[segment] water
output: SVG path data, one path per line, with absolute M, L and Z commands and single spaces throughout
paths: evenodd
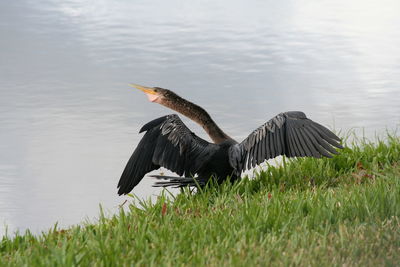
M 127 86 L 131 82 L 168 88 L 204 107 L 228 134 L 240 140 L 265 121 L 280 112 L 290 110 L 302 110 L 311 118 L 325 125 L 344 131 L 364 127 L 367 137 L 397 127 L 400 121 L 400 30 L 400 1 L 252 1 L 128 1 L 96 0 L 44 1 L 1 1 L 0 10 L 0 236 L 8 224 L 8 231 L 31 229 L 35 233 L 48 229 L 57 221 L 61 227 L 97 217 L 100 202 L 109 213 L 114 213 L 127 197 L 117 197 L 116 184 L 128 158 L 141 137 L 136 131 L 147 121 L 172 111 L 148 102 L 143 94 Z M 145 178 L 133 192 L 142 198 L 157 195 L 159 191 L 151 187 L 153 180 Z M 207 138 L 198 126 L 185 120 L 200 136 Z

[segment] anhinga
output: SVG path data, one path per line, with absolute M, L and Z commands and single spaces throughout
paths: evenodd
M 130 158 L 123 172 L 118 185 L 118 195 L 127 194 L 137 185 L 148 172 L 163 167 L 176 173 L 182 177 L 156 176 L 167 180 L 167 181 L 155 183 L 159 186 L 188 186 L 205 185 L 210 177 L 214 177 L 219 184 L 229 176 L 232 181 L 239 179 L 242 172 L 279 155 L 284 155 L 288 157 L 331 157 L 331 153 L 338 154 L 333 147 L 342 148 L 336 135 L 323 126 L 307 118 L 303 112 L 297 111 L 284 112 L 277 115 L 251 133 L 246 139 L 239 143 L 222 131 L 203 108 L 182 98 L 170 90 L 157 87 L 148 87 L 132 84 L 132 86 L 146 93 L 150 101 L 163 105 L 178 112 L 194 121 L 203 127 L 214 143 L 209 142 L 197 136 L 187 128 L 178 115 L 174 114 L 161 117 L 146 124 L 141 128 L 140 132 L 146 132 Z

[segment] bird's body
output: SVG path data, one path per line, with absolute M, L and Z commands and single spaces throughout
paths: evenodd
M 296 111 L 281 113 L 276 116 L 252 132 L 246 139 L 239 143 L 230 137 L 220 129 L 204 109 L 184 99 L 167 89 L 147 87 L 136 85 L 133 86 L 145 92 L 151 102 L 159 103 L 184 115 L 201 125 L 214 142 L 213 144 L 197 136 L 187 128 L 178 115 L 173 114 L 158 118 L 144 125 L 139 132 L 146 132 L 128 162 L 118 184 L 119 194 L 127 194 L 139 183 L 146 173 L 164 166 L 181 177 L 155 176 L 166 180 L 156 183 L 157 186 L 203 186 L 212 176 L 219 183 L 230 177 L 231 182 L 240 178 L 240 174 L 245 170 L 252 168 L 266 160 L 281 155 L 285 155 L 289 157 L 302 157 L 306 156 L 319 157 L 323 156 L 330 157 L 330 153 L 338 153 L 332 146 L 341 148 L 339 143 L 340 139 L 325 127 L 308 119 L 303 112 Z

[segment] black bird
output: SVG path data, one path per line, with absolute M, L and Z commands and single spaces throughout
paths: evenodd
M 182 98 L 170 90 L 157 87 L 148 87 L 132 84 L 132 86 L 146 93 L 150 101 L 161 104 L 186 116 L 203 127 L 214 143 L 209 142 L 195 135 L 182 121 L 177 114 L 167 115 L 154 120 L 144 125 L 139 132 L 146 132 L 127 163 L 118 184 L 118 195 L 127 194 L 137 185 L 148 172 L 164 167 L 176 173 L 182 177 L 164 176 L 154 176 L 168 181 L 157 182 L 155 186 L 203 186 L 212 176 L 219 183 L 230 177 L 231 181 L 239 179 L 242 172 L 279 155 L 284 155 L 288 157 L 330 157 L 338 152 L 332 147 L 342 148 L 339 138 L 325 127 L 307 118 L 303 112 L 297 111 L 284 112 L 277 115 L 255 130 L 245 139 L 240 144 L 222 131 L 203 108 Z

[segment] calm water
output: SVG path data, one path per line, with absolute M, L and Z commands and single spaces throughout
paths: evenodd
M 301 110 L 314 120 L 339 130 L 364 127 L 367 136 L 398 127 L 400 120 L 400 5 L 399 0 L 377 1 L 237 1 L 127 1 L 98 0 L 42 1 L 1 1 L 0 11 L 0 236 L 6 223 L 10 232 L 29 228 L 37 233 L 48 228 L 58 221 L 62 227 L 97 217 L 100 202 L 109 213 L 117 212 L 119 204 L 128 198 L 116 196 L 116 185 L 127 160 L 141 137 L 137 132 L 141 125 L 154 118 L 172 112 L 162 107 L 148 102 L 143 94 L 127 86 L 130 82 L 169 88 L 206 108 L 227 133 L 239 140 L 280 111 Z M 151 187 L 153 180 L 146 179 L 132 192 L 141 197 L 157 195 L 159 191 Z M 199 127 L 187 122 L 200 136 L 205 137 Z

